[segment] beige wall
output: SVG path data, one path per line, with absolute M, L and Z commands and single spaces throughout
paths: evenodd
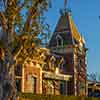
M 24 79 L 24 83 L 21 85 L 24 85 L 23 89 L 24 87 L 23 91 L 24 89 L 24 92 L 32 92 L 32 86 L 30 80 L 29 82 L 29 77 L 30 75 L 36 78 L 36 92 L 37 94 L 41 92 L 40 87 L 41 89 L 41 82 L 40 84 L 41 80 L 40 77 L 41 79 L 40 75 L 41 77 L 41 69 L 36 67 L 37 66 L 30 66 L 26 65 L 22 68 L 24 68 L 23 71 L 24 69 L 24 74 L 23 75 Z

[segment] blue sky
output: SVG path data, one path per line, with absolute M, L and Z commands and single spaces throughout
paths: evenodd
M 100 19 L 98 17 L 100 14 L 100 0 L 68 0 L 68 7 L 71 8 L 72 12 L 72 17 L 75 23 L 78 28 L 79 32 L 83 35 L 86 41 L 86 45 L 88 49 L 87 60 L 88 60 L 88 64 L 87 68 L 89 73 L 94 72 L 96 72 L 100 74 L 100 46 L 99 46 L 100 41 L 99 37 L 100 39 Z M 63 8 L 64 2 L 64 0 L 51 0 L 53 1 L 52 4 L 52 8 L 49 9 L 48 13 L 46 13 L 47 21 L 51 26 L 51 28 L 52 32 L 53 32 L 57 22 L 60 16 L 59 9 L 62 8 Z

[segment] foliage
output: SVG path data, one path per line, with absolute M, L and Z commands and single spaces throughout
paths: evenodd
M 4 3 L 4 10 L 2 11 L 0 11 L 0 21 L 3 34 L 0 41 L 0 46 L 5 48 L 4 49 L 8 48 L 7 49 L 7 51 L 12 53 L 8 56 L 14 55 L 13 56 L 19 55 L 24 53 L 20 52 L 19 54 L 19 50 L 22 49 L 26 49 L 30 47 L 34 44 L 37 44 L 33 46 L 38 46 L 42 45 L 47 42 L 45 41 L 48 37 L 48 33 L 50 33 L 49 29 L 49 25 L 43 20 L 45 20 L 43 16 L 45 11 L 47 11 L 50 0 L 17 0 L 7 0 L 2 2 Z M 30 49 L 32 50 L 31 47 Z
M 34 37 L 38 37 L 38 34 L 43 34 L 45 29 L 46 32 L 47 28 L 46 29 L 47 24 L 45 23 L 44 22 L 43 15 L 44 13 L 47 9 L 49 0 L 21 0 L 23 1 L 17 0 L 7 0 L 6 7 L 5 6 L 5 11 L 1 11 L 0 14 L 0 18 L 1 26 L 4 33 L 4 31 L 8 32 L 11 32 L 13 33 L 11 33 L 9 33 L 13 35 L 13 41 L 15 38 L 14 36 L 16 35 L 20 37 L 20 35 L 23 36 L 21 35 L 26 35 L 27 33 L 27 37 L 33 39 Z M 7 31 L 7 26 L 10 29 L 8 30 Z M 12 31 L 13 29 L 13 32 L 12 32 Z
M 12 99 L 10 100 L 15 100 L 16 98 L 16 89 L 15 84 L 14 67 L 18 59 L 18 57 L 22 59 L 22 63 L 23 63 L 27 56 L 32 57 L 35 51 L 35 49 L 41 42 L 41 38 L 37 38 L 39 37 L 39 33 L 40 34 L 46 35 L 45 34 L 47 31 L 47 25 L 48 24 L 44 23 L 44 19 L 42 22 L 40 21 L 41 17 L 43 17 L 45 11 L 47 11 L 49 2 L 49 0 L 2 0 L 4 6 L 3 9 L 0 9 L 0 33 L 2 33 L 2 35 L 0 38 L 0 47 L 3 48 L 4 54 L 3 61 L 4 63 L 2 67 L 0 63 L 0 72 L 1 70 L 0 77 L 0 100 L 7 100 L 10 98 Z M 9 90 L 8 88 L 9 86 Z
M 100 74 L 96 72 L 91 72 L 93 73 L 90 73 L 86 76 L 88 76 L 88 80 L 90 80 L 96 82 L 100 82 Z

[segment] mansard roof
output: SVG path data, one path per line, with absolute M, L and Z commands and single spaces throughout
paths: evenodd
M 85 43 L 85 40 L 84 39 L 79 32 L 74 22 L 71 17 L 72 16 L 69 16 L 70 28 L 72 33 L 72 37 L 77 41 L 84 43 Z
M 85 43 L 84 39 L 78 31 L 78 30 L 72 18 L 71 14 L 67 11 L 68 12 L 66 12 L 62 14 L 61 15 L 57 24 L 54 32 L 51 38 L 49 43 L 49 47 L 56 46 L 57 44 L 55 40 L 56 40 L 56 37 L 58 34 L 63 38 L 64 42 L 71 44 L 82 42 L 84 44 Z

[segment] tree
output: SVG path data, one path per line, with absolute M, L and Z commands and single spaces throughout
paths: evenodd
M 91 72 L 93 73 L 88 74 L 88 79 L 94 82 L 94 83 L 99 82 L 100 82 L 100 74 L 96 72 Z
M 22 59 L 22 63 L 23 61 L 27 55 L 28 52 L 28 56 L 32 56 L 33 53 L 34 55 L 36 45 L 35 44 L 36 40 L 41 43 L 41 39 L 37 38 L 39 34 L 42 34 L 44 29 L 42 25 L 42 23 L 40 23 L 40 16 L 43 16 L 45 10 L 46 11 L 47 11 L 49 2 L 49 0 L 2 0 L 4 7 L 3 5 L 3 10 L 0 11 L 0 32 L 2 33 L 0 43 L 2 47 L 1 52 L 2 52 L 1 55 L 4 54 L 4 56 L 2 57 L 0 57 L 0 100 L 7 100 L 10 98 L 12 99 L 10 100 L 15 100 L 16 98 L 16 91 L 15 80 L 14 71 L 14 67 L 19 56 L 20 55 Z

